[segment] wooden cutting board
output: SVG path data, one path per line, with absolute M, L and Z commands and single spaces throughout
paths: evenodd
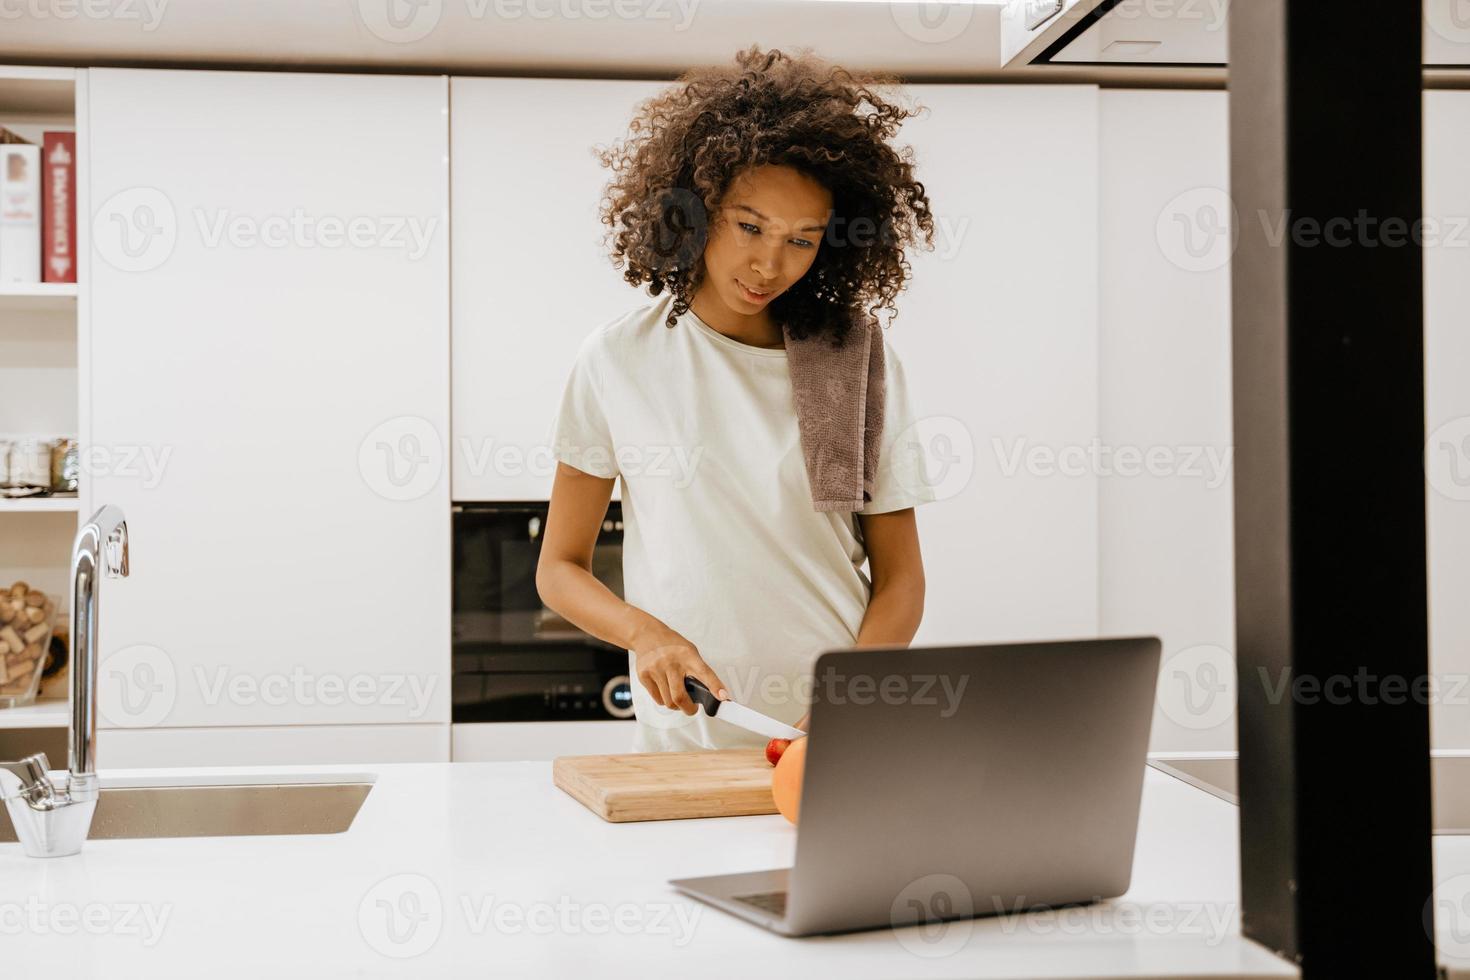
M 763 749 L 724 750 L 559 757 L 553 761 L 553 783 L 608 822 L 626 822 L 777 813 L 771 793 L 772 767 L 765 759 Z

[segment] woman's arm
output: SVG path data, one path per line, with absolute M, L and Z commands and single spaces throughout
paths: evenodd
M 910 508 L 874 515 L 859 515 L 870 565 L 872 590 L 869 603 L 854 646 L 905 645 L 911 642 L 921 622 L 925 596 L 925 580 L 914 509 Z
M 901 510 L 872 515 L 859 515 L 870 565 L 872 587 L 869 601 L 854 646 L 909 645 L 922 620 L 925 595 L 925 581 L 914 507 Z M 808 729 L 810 712 L 797 723 L 797 728 Z
M 727 696 L 722 683 L 688 640 L 649 613 L 622 600 L 592 574 L 592 556 L 601 525 L 607 513 L 615 478 L 601 478 L 558 462 L 536 574 L 536 587 L 544 604 L 587 633 L 635 653 L 638 678 L 658 704 L 692 714 L 698 710 L 683 687 L 683 676 L 692 674 L 723 699 Z

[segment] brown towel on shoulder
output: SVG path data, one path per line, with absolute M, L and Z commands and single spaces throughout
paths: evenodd
M 884 343 L 881 328 L 875 319 L 863 317 L 866 328 L 850 331 L 842 348 L 835 349 L 826 334 L 795 341 L 788 330 L 783 331 L 805 464 L 816 511 L 857 511 L 871 501 L 874 492 L 884 418 L 885 394 Z

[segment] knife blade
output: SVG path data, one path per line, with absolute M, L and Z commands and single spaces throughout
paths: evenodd
M 686 691 L 695 703 L 704 708 L 706 714 L 768 738 L 783 738 L 795 740 L 806 736 L 806 732 L 788 725 L 732 700 L 721 700 L 700 681 L 692 676 L 685 676 Z

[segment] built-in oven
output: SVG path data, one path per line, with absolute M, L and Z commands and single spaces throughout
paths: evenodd
M 549 505 L 544 501 L 467 503 L 453 505 L 452 660 L 452 715 L 454 723 L 630 719 L 633 715 L 627 651 L 589 635 L 543 604 L 534 581 Z M 611 501 L 598 533 L 592 556 L 592 573 L 617 596 L 623 596 L 621 502 Z

